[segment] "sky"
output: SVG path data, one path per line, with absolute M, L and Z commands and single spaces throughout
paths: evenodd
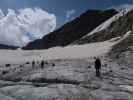
M 50 32 L 51 32 L 65 23 L 73 19 L 78 16 L 84 12 L 89 9 L 103 9 L 101 10 L 107 9 L 112 7 L 116 7 L 122 5 L 129 4 L 133 4 L 133 0 L 0 0 L 0 44 L 6 44 L 10 45 L 23 46 L 27 43 L 36 39 L 42 38 L 45 35 Z

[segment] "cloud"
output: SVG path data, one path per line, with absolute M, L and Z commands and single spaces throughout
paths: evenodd
M 27 43 L 36 39 L 37 39 L 41 38 L 48 33 L 53 31 L 56 27 L 56 16 L 53 14 L 51 14 L 39 8 L 27 8 L 23 9 L 20 9 L 16 11 L 11 9 L 8 9 L 8 12 L 5 16 L 4 14 L 1 9 L 0 12 L 0 44 L 14 45 L 17 46 L 23 46 Z
M 75 9 L 70 9 L 72 10 L 67 10 L 66 13 L 66 22 L 73 19 L 73 15 L 77 12 L 76 11 Z

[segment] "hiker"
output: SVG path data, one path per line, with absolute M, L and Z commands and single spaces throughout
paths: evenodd
M 35 63 L 35 61 L 32 61 L 32 66 L 34 69 Z
M 41 68 L 44 68 L 44 61 L 42 59 L 41 64 Z
M 99 58 L 95 58 L 95 64 L 96 76 L 99 77 L 100 77 L 101 73 L 101 60 Z

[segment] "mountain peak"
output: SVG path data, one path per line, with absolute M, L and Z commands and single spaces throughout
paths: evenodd
M 22 48 L 25 49 L 46 49 L 57 46 L 66 46 L 77 40 L 90 32 L 105 21 L 113 16 L 118 13 L 116 10 L 112 9 L 109 9 L 104 11 L 102 10 L 89 10 L 82 14 L 80 16 L 73 20 L 67 23 L 60 28 L 56 30 L 55 31 L 50 33 L 42 38 L 43 39 L 36 40 L 32 42 L 31 42 L 24 47 Z
M 124 12 L 122 11 L 127 12 L 128 12 L 132 10 L 133 10 L 133 4 L 123 4 L 125 5 L 121 5 L 117 7 L 113 7 L 119 12 Z

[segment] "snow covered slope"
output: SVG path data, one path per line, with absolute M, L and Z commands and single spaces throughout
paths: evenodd
M 72 59 L 76 58 L 77 59 L 82 58 L 86 58 L 90 57 L 99 56 L 108 52 L 111 48 L 111 47 L 115 42 L 106 41 L 104 42 L 94 43 L 83 45 L 68 46 L 63 48 L 59 47 L 52 48 L 47 50 L 35 50 L 31 51 L 15 50 L 16 51 L 8 50 L 1 50 L 0 53 L 0 63 L 18 63 L 27 61 L 32 60 L 30 61 L 34 60 L 38 60 L 45 59 L 43 60 L 58 59 Z
M 120 12 L 109 19 L 104 22 L 96 28 L 91 32 L 89 33 L 85 36 L 83 38 L 87 36 L 92 35 L 95 33 L 99 32 L 108 28 L 113 22 L 117 21 L 120 17 L 124 16 L 129 12 L 132 10 L 133 10 L 133 5 L 127 6 L 125 5 L 123 6 L 115 9 L 119 11 Z
M 121 12 L 117 14 L 112 17 L 106 21 L 104 22 L 92 31 L 85 36 L 81 38 L 83 38 L 87 36 L 89 36 L 101 31 L 107 29 L 111 24 L 112 23 L 117 20 L 122 16 L 123 16 L 123 13 Z
M 119 13 L 115 15 L 111 18 L 100 25 L 91 32 L 84 36 L 78 40 L 77 40 L 73 43 L 71 44 L 82 44 L 95 42 L 99 42 L 108 40 L 112 38 L 118 37 L 123 35 L 130 30 L 133 24 L 133 7 L 128 7 L 130 8 L 126 8 L 124 9 L 123 7 L 122 11 L 121 9 Z

